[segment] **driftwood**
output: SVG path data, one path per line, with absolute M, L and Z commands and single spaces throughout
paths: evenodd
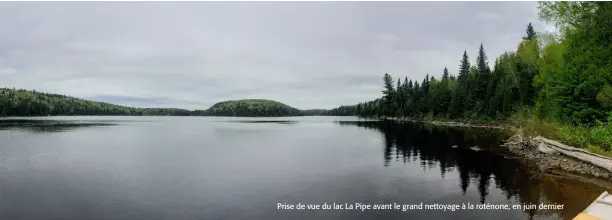
M 554 154 L 558 153 L 596 166 L 612 172 L 612 158 L 600 155 L 581 149 L 569 146 L 564 144 L 557 141 L 551 140 L 539 136 L 533 139 L 537 144 L 538 150 L 543 153 Z

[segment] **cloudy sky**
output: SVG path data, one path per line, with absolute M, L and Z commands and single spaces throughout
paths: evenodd
M 0 6 L 0 87 L 31 89 L 138 107 L 175 107 L 191 109 L 204 109 L 219 101 L 232 99 L 255 98 L 273 99 L 301 109 L 329 108 L 371 100 L 380 96 L 382 75 L 387 72 L 394 76 L 422 80 L 427 73 L 438 77 L 446 65 L 452 74 L 456 73 L 462 53 L 465 49 L 473 62 L 479 45 L 483 42 L 491 64 L 501 52 L 515 49 L 529 22 L 533 22 L 539 32 L 544 26 L 538 21 L 536 2 L 237 2 L 193 2 L 187 3 L 137 2 L 67 2 L 63 3 L 41 2 L 20 3 L 2 2 Z

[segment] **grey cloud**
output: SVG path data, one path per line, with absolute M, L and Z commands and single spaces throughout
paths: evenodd
M 120 104 L 198 109 L 206 108 L 218 101 L 229 99 L 254 98 L 274 99 L 299 108 L 327 108 L 367 101 L 380 96 L 382 74 L 389 73 L 396 77 L 422 80 L 426 74 L 439 76 L 446 65 L 453 74 L 465 49 L 474 61 L 478 46 L 483 42 L 491 63 L 502 51 L 515 49 L 528 22 L 533 22 L 537 29 L 542 30 L 546 27 L 537 21 L 536 2 L 181 2 L 2 2 L 0 8 L 0 86 L 33 89 L 82 97 L 132 97 L 118 100 Z

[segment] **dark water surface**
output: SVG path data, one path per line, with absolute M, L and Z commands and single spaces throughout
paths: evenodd
M 361 120 L 351 117 L 232 118 L 186 117 L 44 117 L 44 118 L 0 119 L 0 219 L 41 219 L 84 220 L 163 219 L 180 220 L 195 219 L 489 219 L 571 219 L 605 189 L 592 184 L 566 179 L 531 175 L 515 159 L 502 156 L 504 150 L 497 147 L 505 135 L 495 131 L 480 129 L 462 129 Z M 335 203 L 396 204 L 460 204 L 464 203 L 519 204 L 528 203 L 565 204 L 562 210 L 459 210 L 455 211 L 429 210 L 365 210 L 277 210 L 277 203 L 299 204 Z M 483 151 L 469 150 L 476 145 Z

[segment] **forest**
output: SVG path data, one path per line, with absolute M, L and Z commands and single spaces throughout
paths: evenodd
M 538 7 L 540 20 L 556 25 L 559 31 L 554 33 L 536 32 L 530 22 L 527 26 L 524 36 L 518 42 L 516 50 L 504 52 L 496 57 L 491 66 L 483 44 L 478 48 L 475 65 L 471 63 L 467 51 L 462 53 L 456 74 L 451 74 L 446 66 L 440 70 L 441 76 L 437 77 L 427 75 L 423 80 L 394 77 L 384 73 L 383 80 L 382 98 L 350 106 L 343 106 L 327 111 L 326 115 L 354 115 L 368 117 L 403 117 L 424 120 L 445 120 L 479 122 L 485 123 L 496 122 L 507 122 L 519 124 L 526 135 L 540 135 L 560 140 L 566 143 L 587 148 L 596 153 L 611 155 L 612 139 L 612 38 L 612 2 L 539 2 Z
M 287 116 L 302 116 L 304 113 L 300 110 L 279 102 L 265 99 L 243 99 L 241 100 L 232 100 L 216 103 L 204 112 L 205 115 L 214 116 L 253 117 L 266 116 L 270 117 Z
M 255 99 L 233 100 L 220 102 L 205 110 L 190 110 L 174 108 L 141 108 L 121 106 L 108 103 L 92 101 L 68 96 L 20 89 L 16 89 L 0 88 L 0 116 L 35 116 L 78 115 L 116 115 L 139 116 L 252 116 L 256 117 L 265 116 L 300 116 L 305 114 L 304 112 L 279 102 L 261 99 Z
M 21 89 L 0 88 L 0 116 L 37 116 L 60 115 L 133 115 L 137 116 L 142 115 L 157 115 L 180 116 L 197 114 L 199 112 L 182 109 L 170 108 L 141 108 L 129 107 L 100 102 L 86 100 L 68 96 L 55 94 L 45 93 Z

